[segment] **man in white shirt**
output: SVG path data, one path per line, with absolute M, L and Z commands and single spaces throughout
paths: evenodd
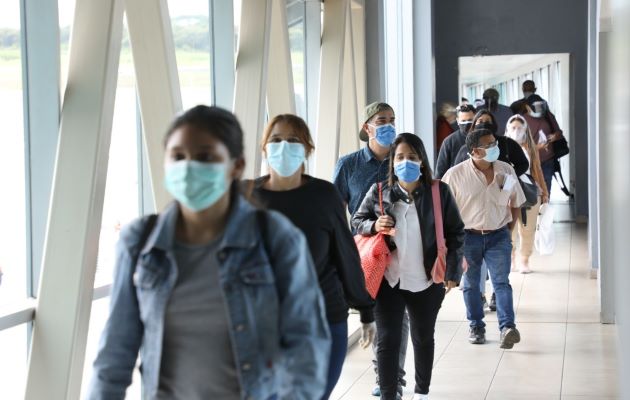
M 498 160 L 499 151 L 496 139 L 490 130 L 478 129 L 467 135 L 466 144 L 470 155 L 470 159 L 448 170 L 442 180 L 450 186 L 465 224 L 466 235 L 464 249 L 464 256 L 468 266 L 464 288 L 464 296 L 470 328 L 469 342 L 473 344 L 485 344 L 485 330 L 484 313 L 479 288 L 481 266 L 484 260 L 489 270 L 496 296 L 497 315 L 501 332 L 501 348 L 509 349 L 521 339 L 515 323 L 512 294 L 509 278 L 512 246 L 511 233 L 525 198 L 513 168 L 508 164 Z

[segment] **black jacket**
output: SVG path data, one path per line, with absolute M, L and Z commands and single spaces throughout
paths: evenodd
M 455 161 L 462 146 L 465 146 L 466 134 L 461 132 L 459 129 L 449 135 L 444 141 L 440 149 L 436 165 L 435 174 L 436 178 L 441 178 L 446 172 L 450 168 L 455 165 Z
M 464 235 L 464 225 L 454 198 L 447 184 L 440 182 L 440 190 L 445 240 L 448 249 L 447 260 L 446 280 L 459 282 L 461 277 L 461 263 L 463 255 Z M 412 194 L 419 218 L 424 256 L 424 266 L 427 278 L 431 280 L 431 270 L 437 256 L 437 246 L 431 186 L 423 182 Z M 368 236 L 373 234 L 373 227 L 375 222 L 381 214 L 379 203 L 378 188 L 376 183 L 371 188 L 358 210 L 352 218 L 352 226 L 358 234 Z M 392 216 L 392 205 L 399 200 L 411 202 L 405 191 L 395 184 L 393 190 L 387 183 L 383 183 L 382 195 L 385 214 Z M 390 248 L 396 248 L 390 241 Z
M 255 182 L 254 198 L 259 204 L 282 213 L 297 227 L 304 233 L 314 262 L 326 308 L 327 318 L 330 323 L 338 323 L 346 320 L 348 315 L 348 305 L 360 311 L 362 323 L 374 322 L 373 309 L 374 302 L 367 291 L 358 251 L 349 228 L 343 204 L 337 189 L 329 182 L 305 175 L 305 184 L 295 189 L 287 191 L 266 191 L 262 186 L 268 177 L 259 178 Z
M 499 160 L 510 164 L 514 169 L 517 176 L 521 176 L 522 174 L 526 173 L 529 168 L 529 162 L 521 146 L 517 142 L 510 138 L 505 136 L 495 136 L 497 140 L 500 151 Z M 460 150 L 455 161 L 454 166 L 468 159 L 468 150 L 465 144 Z

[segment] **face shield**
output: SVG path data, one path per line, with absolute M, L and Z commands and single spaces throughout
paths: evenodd
M 531 115 L 536 118 L 540 118 L 542 117 L 546 114 L 548 110 L 548 106 L 546 101 L 536 101 L 531 104 L 531 107 L 532 111 Z

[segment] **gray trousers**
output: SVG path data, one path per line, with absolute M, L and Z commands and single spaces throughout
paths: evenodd
M 409 318 L 406 310 L 403 316 L 402 333 L 402 337 L 399 355 L 399 383 L 402 383 L 405 375 L 404 367 L 405 363 L 409 334 Z M 376 356 L 378 348 L 378 330 L 372 344 L 373 354 L 374 357 L 372 361 L 375 374 L 376 374 L 376 384 L 378 384 L 378 369 L 377 356 Z

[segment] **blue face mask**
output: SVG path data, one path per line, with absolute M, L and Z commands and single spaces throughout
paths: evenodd
M 383 147 L 389 147 L 394 142 L 396 135 L 396 131 L 394 125 L 390 124 L 381 125 L 377 126 L 376 125 L 372 125 L 376 130 L 376 134 L 373 139 L 377 141 L 377 143 Z
M 500 150 L 498 146 L 499 145 L 496 145 L 490 148 L 486 149 L 485 150 L 486 154 L 483 159 L 486 161 L 491 162 L 491 163 L 497 161 L 500 155 Z
M 299 143 L 290 143 L 286 141 L 282 141 L 278 143 L 268 143 L 266 146 L 267 160 L 271 168 L 279 175 L 283 177 L 289 177 L 296 173 L 306 160 L 305 153 L 305 148 L 303 144 Z
M 227 192 L 228 184 L 226 176 L 227 172 L 227 166 L 223 163 L 207 163 L 196 161 L 181 160 L 167 165 L 165 169 L 165 187 L 172 196 L 185 207 L 193 211 L 198 212 L 207 209 L 213 205 Z
M 405 160 L 394 164 L 394 171 L 399 180 L 406 183 L 411 183 L 416 181 L 420 178 L 422 174 L 421 169 L 421 163 L 419 162 L 409 160 Z

